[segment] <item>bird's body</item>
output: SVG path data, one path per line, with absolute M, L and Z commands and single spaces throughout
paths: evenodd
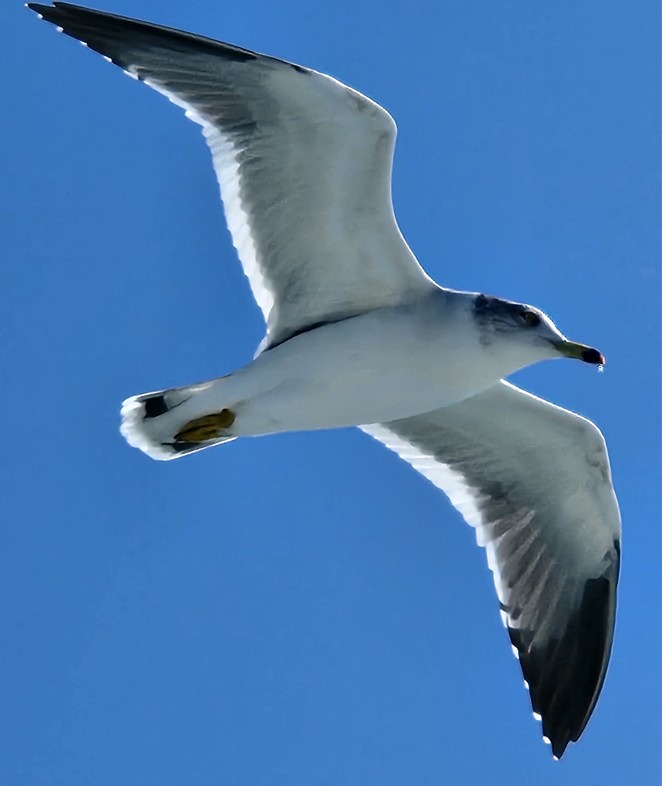
M 242 368 L 229 375 L 201 385 L 195 394 L 164 416 L 147 420 L 151 440 L 143 448 L 157 458 L 168 455 L 168 448 L 158 442 L 177 432 L 189 421 L 228 408 L 236 417 L 223 436 L 229 438 L 289 431 L 334 428 L 400 419 L 453 404 L 488 388 L 504 376 L 525 365 L 527 358 L 514 353 L 499 353 L 481 343 L 481 337 L 472 317 L 473 295 L 437 290 L 412 303 L 384 308 L 307 330 L 264 352 Z M 127 420 L 126 436 L 142 440 L 142 427 L 132 431 L 133 420 Z M 124 416 L 141 413 L 140 400 L 127 403 Z
M 502 615 L 529 687 L 533 706 L 556 757 L 581 734 L 595 706 L 605 676 L 613 634 L 620 549 L 620 520 L 604 439 L 593 423 L 502 381 L 517 369 L 545 359 L 570 357 L 594 364 L 605 362 L 598 350 L 569 341 L 546 315 L 531 306 L 472 292 L 459 292 L 438 286 L 425 274 L 400 234 L 391 206 L 390 181 L 396 126 L 386 111 L 366 97 L 326 75 L 232 45 L 156 25 L 56 2 L 53 6 L 29 4 L 39 14 L 182 107 L 203 128 L 219 182 L 230 232 L 266 323 L 266 336 L 255 358 L 234 373 L 202 383 L 135 396 L 124 402 L 122 432 L 129 442 L 155 459 L 172 459 L 240 437 L 287 431 L 358 426 L 393 450 L 445 492 L 475 531 L 493 572 Z

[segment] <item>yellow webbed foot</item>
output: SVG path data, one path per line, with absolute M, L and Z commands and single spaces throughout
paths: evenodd
M 175 436 L 175 441 L 182 442 L 198 443 L 221 438 L 228 435 L 223 433 L 233 424 L 236 418 L 236 414 L 231 409 L 222 409 L 220 412 L 207 415 L 194 419 L 185 424 L 181 430 Z

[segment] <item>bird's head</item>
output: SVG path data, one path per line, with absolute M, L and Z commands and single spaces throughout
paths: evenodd
M 478 293 L 473 300 L 473 313 L 478 326 L 480 342 L 492 351 L 502 354 L 507 354 L 515 366 L 514 370 L 544 359 L 563 357 L 575 359 L 595 365 L 605 363 L 604 355 L 596 349 L 586 345 L 570 341 L 561 333 L 549 317 L 540 310 L 525 304 L 517 303 Z

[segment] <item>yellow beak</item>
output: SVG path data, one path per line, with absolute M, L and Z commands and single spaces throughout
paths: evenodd
M 604 356 L 596 349 L 582 344 L 569 341 L 564 339 L 556 342 L 552 342 L 557 351 L 565 357 L 582 360 L 584 362 L 597 365 L 597 364 L 604 365 L 605 361 Z

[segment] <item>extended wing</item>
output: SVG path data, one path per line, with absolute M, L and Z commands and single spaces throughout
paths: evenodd
M 605 440 L 590 421 L 502 382 L 485 392 L 452 406 L 407 419 L 362 427 L 442 489 L 476 532 L 477 542 L 486 549 L 504 620 L 528 685 L 534 712 L 542 718 L 544 736 L 551 742 L 554 755 L 560 758 L 569 742 L 578 740 L 594 708 L 605 677 L 613 637 L 620 550 L 620 516 L 611 480 Z
M 28 7 L 181 106 L 189 117 L 201 125 L 212 154 L 232 238 L 267 324 L 266 346 L 274 345 L 312 326 L 411 299 L 434 286 L 420 267 L 399 232 L 391 203 L 391 170 L 396 128 L 391 116 L 374 102 L 330 77 L 302 67 L 207 38 L 58 1 L 51 6 L 32 3 Z

